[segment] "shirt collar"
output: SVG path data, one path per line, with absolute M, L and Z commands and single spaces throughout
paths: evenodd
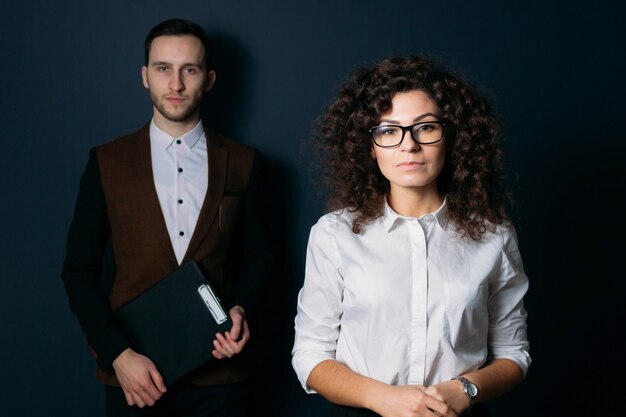
M 383 223 L 386 231 L 389 232 L 393 229 L 396 224 L 402 221 L 416 219 L 413 217 L 400 215 L 390 207 L 386 198 L 383 216 Z M 449 221 L 447 214 L 446 198 L 437 210 L 432 213 L 426 213 L 416 220 L 419 220 L 432 215 L 436 220 L 438 225 L 443 229 L 445 229 Z
M 205 141 L 204 129 L 201 119 L 196 126 L 186 133 L 179 137 L 173 137 L 161 129 L 155 124 L 154 119 L 151 120 L 150 127 L 150 138 L 156 145 L 164 149 L 170 148 L 176 139 L 180 139 L 191 149 L 201 141 Z

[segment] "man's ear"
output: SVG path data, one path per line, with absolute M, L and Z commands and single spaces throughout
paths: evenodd
M 147 76 L 147 66 L 142 66 L 141 71 L 142 76 L 143 84 L 145 88 L 149 88 L 149 86 Z
M 207 74 L 207 80 L 205 85 L 204 92 L 207 92 L 211 90 L 216 79 L 216 72 L 212 70 L 209 70 Z

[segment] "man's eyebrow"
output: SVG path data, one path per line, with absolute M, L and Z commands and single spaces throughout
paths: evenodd
M 151 62 L 150 66 L 169 66 L 173 65 L 172 63 L 164 61 L 156 61 L 152 63 Z M 181 65 L 181 67 L 187 67 L 191 66 L 200 67 L 203 65 L 200 63 L 193 62 L 189 62 Z

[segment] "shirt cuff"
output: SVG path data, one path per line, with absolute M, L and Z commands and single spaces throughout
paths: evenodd
M 333 354 L 318 352 L 295 351 L 292 360 L 292 365 L 296 373 L 297 377 L 306 393 L 311 394 L 316 394 L 317 392 L 307 386 L 307 381 L 310 374 L 317 365 L 323 361 L 328 360 L 333 360 L 336 358 Z

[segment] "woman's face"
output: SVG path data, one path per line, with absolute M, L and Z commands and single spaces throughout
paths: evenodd
M 436 180 L 443 168 L 445 160 L 445 148 L 444 139 L 434 144 L 419 144 L 412 139 L 410 132 L 407 130 L 400 145 L 394 148 L 382 148 L 373 144 L 374 156 L 383 175 L 389 180 L 392 194 L 399 191 L 416 191 L 423 193 L 437 192 L 437 184 Z M 392 125 L 409 126 L 420 122 L 441 121 L 441 111 L 433 99 L 427 94 L 421 90 L 410 90 L 412 91 L 398 93 L 393 97 L 390 110 L 380 116 L 379 125 Z

